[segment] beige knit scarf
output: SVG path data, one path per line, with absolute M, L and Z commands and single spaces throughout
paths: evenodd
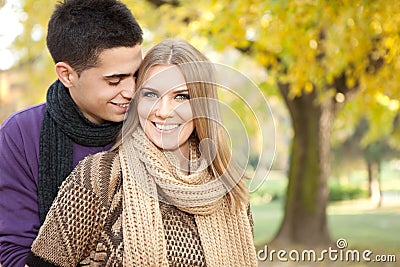
M 164 201 L 194 215 L 204 252 L 207 266 L 211 267 L 234 266 L 257 266 L 256 255 L 246 204 L 234 210 L 229 207 L 225 197 L 226 191 L 224 186 L 219 179 L 215 179 L 209 174 L 205 162 L 197 158 L 198 153 L 196 145 L 191 146 L 190 175 L 185 175 L 175 167 L 171 156 L 162 152 L 149 141 L 141 129 L 137 129 L 131 138 L 125 139 L 120 149 L 120 155 L 123 177 L 124 205 L 123 210 L 124 266 L 168 266 L 166 244 L 161 213 L 159 207 L 159 201 Z

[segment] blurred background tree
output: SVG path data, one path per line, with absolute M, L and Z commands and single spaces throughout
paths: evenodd
M 394 140 L 394 135 L 384 136 L 374 141 L 364 144 L 362 141 L 369 128 L 368 122 L 363 116 L 358 122 L 350 136 L 345 137 L 345 140 L 335 140 L 332 145 L 333 157 L 332 163 L 342 167 L 335 170 L 336 174 L 342 177 L 346 175 L 346 173 L 350 172 L 354 164 L 357 160 L 361 160 L 367 174 L 367 181 L 368 185 L 367 189 L 368 197 L 379 207 L 382 203 L 382 190 L 381 177 L 382 163 L 397 159 L 400 152 Z M 397 119 L 396 117 L 395 122 L 396 124 Z
M 187 39 L 214 60 L 215 53 L 231 53 L 232 49 L 247 59 L 235 61 L 237 69 L 247 74 L 259 68 L 268 75 L 258 75 L 259 88 L 271 99 L 278 95 L 287 108 L 287 113 L 290 118 L 292 130 L 277 134 L 291 137 L 289 170 L 283 222 L 274 240 L 276 244 L 291 244 L 324 245 L 331 241 L 327 225 L 326 210 L 328 199 L 328 179 L 331 174 L 331 144 L 343 142 L 351 137 L 361 118 L 366 120 L 368 127 L 359 140 L 360 147 L 367 148 L 369 144 L 390 138 L 389 146 L 395 147 L 400 145 L 400 127 L 395 119 L 399 112 L 400 82 L 399 70 L 400 66 L 400 14 L 393 11 L 400 10 L 400 2 L 388 0 L 377 1 L 365 0 L 314 1 L 308 0 L 218 0 L 189 1 L 185 0 L 140 0 L 136 1 L 125 1 L 130 7 L 145 31 L 145 47 L 149 47 L 165 37 L 177 37 Z M 29 100 L 33 102 L 43 100 L 48 86 L 55 78 L 53 67 L 44 43 L 47 22 L 54 5 L 43 1 L 24 0 L 23 13 L 24 31 L 14 44 L 20 58 L 13 70 L 30 74 L 29 81 L 24 83 Z M 276 121 L 279 129 L 287 129 L 287 122 Z

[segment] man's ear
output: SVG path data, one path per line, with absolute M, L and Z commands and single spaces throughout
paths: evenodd
M 76 72 L 68 63 L 64 62 L 59 62 L 55 64 L 55 70 L 59 80 L 63 83 L 65 87 L 69 88 L 72 87 L 75 76 L 77 76 L 77 74 Z

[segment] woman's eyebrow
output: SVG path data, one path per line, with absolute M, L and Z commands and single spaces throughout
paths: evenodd
M 148 90 L 156 92 L 158 92 L 158 90 L 149 86 L 143 86 L 139 89 L 142 90 Z
M 188 89 L 186 88 L 182 88 L 180 89 L 176 89 L 178 90 L 172 89 L 168 90 L 167 92 L 179 93 L 188 92 Z M 143 86 L 139 89 L 142 90 L 148 90 L 156 92 L 159 92 L 159 90 L 155 88 L 148 86 Z
M 175 93 L 179 93 L 188 92 L 188 90 L 186 87 L 185 89 L 181 89 L 175 90 L 172 89 L 171 91 L 173 91 Z

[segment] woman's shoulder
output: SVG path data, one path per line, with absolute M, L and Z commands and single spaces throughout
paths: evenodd
M 96 173 L 100 172 L 104 173 L 104 169 L 120 169 L 120 166 L 119 155 L 118 151 L 112 150 L 114 151 L 104 151 L 100 152 L 90 155 L 86 156 L 83 160 L 81 160 L 75 169 L 76 170 L 85 171 L 91 173 L 95 172 Z
M 69 178 L 72 179 L 88 190 L 93 192 L 97 195 L 108 198 L 111 194 L 109 193 L 117 191 L 121 181 L 121 169 L 118 151 L 104 151 L 85 157 L 76 167 L 71 174 Z

